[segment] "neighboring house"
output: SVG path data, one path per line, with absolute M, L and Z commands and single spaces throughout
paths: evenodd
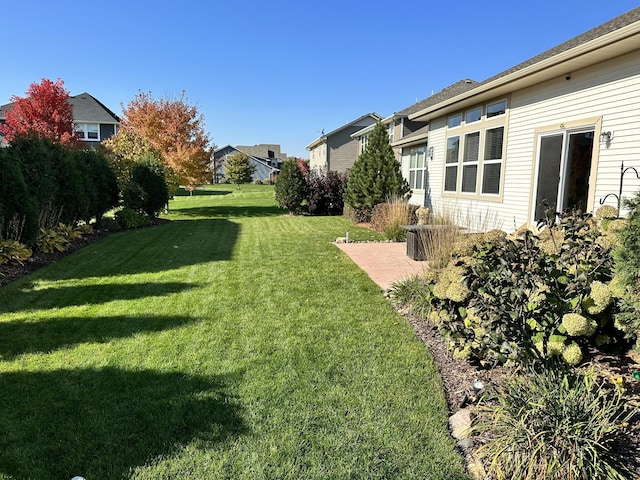
M 542 218 L 548 207 L 557 211 L 575 207 L 593 213 L 605 198 L 607 204 L 616 205 L 616 198 L 606 195 L 620 190 L 621 166 L 640 168 L 640 9 L 637 8 L 497 75 L 457 93 L 445 91 L 412 107 L 407 118 L 412 121 L 428 122 L 428 134 L 425 189 L 415 189 L 410 202 L 438 209 L 449 204 L 479 216 L 491 214 L 505 231 L 513 230 L 524 224 L 533 225 Z M 411 175 L 412 156 L 407 154 L 411 134 L 393 143 L 403 148 L 402 167 L 408 179 Z M 632 197 L 640 186 L 640 180 L 632 172 L 624 178 L 622 197 Z
M 94 97 L 87 93 L 83 93 L 75 96 L 70 96 L 68 102 L 72 105 L 74 122 L 77 131 L 81 133 L 80 138 L 87 147 L 93 148 L 101 141 L 108 138 L 117 132 L 120 122 L 120 118 Z M 5 112 L 11 108 L 13 103 L 0 106 L 0 123 L 5 123 Z
M 93 96 L 85 92 L 79 95 L 69 97 L 69 102 L 73 108 L 73 114 L 76 131 L 81 133 L 80 138 L 86 146 L 93 148 L 99 143 L 117 133 L 120 123 L 120 118 Z
M 369 113 L 326 134 L 323 131 L 322 136 L 315 140 L 305 148 L 310 151 L 309 165 L 311 170 L 320 171 L 334 171 L 342 173 L 350 169 L 360 153 L 360 145 L 358 139 L 352 138 L 352 134 L 364 128 L 374 124 L 382 118 L 375 113 Z
M 243 153 L 248 156 L 251 164 L 255 167 L 255 171 L 252 176 L 252 181 L 260 180 L 262 181 L 266 180 L 273 182 L 277 176 L 283 163 L 286 159 L 286 154 L 280 152 L 280 145 L 270 144 L 262 144 L 249 147 L 247 146 L 240 146 L 234 147 L 230 145 L 215 150 L 214 155 L 214 164 L 220 166 L 215 173 L 214 183 L 219 183 L 224 181 L 224 165 L 228 156 L 234 154 Z

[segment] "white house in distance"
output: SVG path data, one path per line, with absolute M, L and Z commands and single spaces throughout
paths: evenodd
M 478 213 L 491 212 L 504 230 L 511 231 L 523 225 L 534 225 L 549 207 L 559 211 L 572 207 L 594 213 L 606 197 L 605 204 L 617 206 L 616 196 L 621 188 L 621 166 L 640 168 L 640 8 L 639 7 L 482 82 L 459 83 L 403 111 L 405 119 L 429 126 L 407 135 L 396 135 L 392 144 L 400 152 L 403 175 L 409 180 L 413 178 L 411 203 L 437 209 L 448 206 Z M 621 197 L 630 198 L 640 189 L 640 181 L 631 169 L 624 178 Z

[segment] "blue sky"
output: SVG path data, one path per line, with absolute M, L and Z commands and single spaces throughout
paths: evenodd
M 72 96 L 87 91 L 117 113 L 139 92 L 151 92 L 154 98 L 177 98 L 184 89 L 189 102 L 198 106 L 213 142 L 219 146 L 276 143 L 289 155 L 309 158 L 305 147 L 317 137 L 372 111 L 386 117 L 466 77 L 481 81 L 638 6 L 635 1 L 547 0 L 520 2 L 511 0 L 438 2 L 408 0 L 395 2 L 338 0 L 204 1 L 183 0 L 179 2 L 122 0 L 92 3 L 62 0 L 54 2 L 24 0 L 5 3 L 2 8 L 3 53 L 0 62 L 0 104 L 8 103 L 12 95 L 23 96 L 31 82 L 61 78 Z

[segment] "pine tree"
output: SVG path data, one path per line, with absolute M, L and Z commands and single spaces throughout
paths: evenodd
M 278 205 L 282 208 L 287 210 L 292 214 L 300 212 L 302 208 L 302 204 L 306 197 L 307 188 L 303 175 L 299 168 L 298 163 L 295 159 L 288 159 L 283 164 L 275 184 L 275 195 Z
M 240 188 L 240 184 L 245 184 L 251 182 L 253 174 L 257 168 L 251 164 L 249 158 L 246 154 L 240 152 L 228 156 L 225 165 L 225 175 L 229 180 Z
M 371 134 L 365 150 L 361 153 L 350 171 L 345 196 L 345 201 L 348 205 L 369 215 L 376 204 L 385 202 L 392 197 L 403 197 L 410 192 L 410 187 L 402 175 L 400 165 L 396 158 L 390 145 L 386 127 L 379 121 Z

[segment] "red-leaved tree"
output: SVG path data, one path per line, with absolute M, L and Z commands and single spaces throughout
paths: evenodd
M 5 139 L 9 144 L 16 135 L 22 135 L 33 134 L 48 138 L 54 141 L 69 145 L 78 144 L 78 134 L 74 132 L 73 110 L 71 104 L 68 103 L 69 93 L 64 87 L 64 83 L 60 78 L 54 82 L 48 79 L 42 79 L 40 83 L 31 83 L 24 97 L 12 96 L 10 101 L 14 104 L 5 112 L 6 124 L 0 126 L 0 132 L 5 133 Z

